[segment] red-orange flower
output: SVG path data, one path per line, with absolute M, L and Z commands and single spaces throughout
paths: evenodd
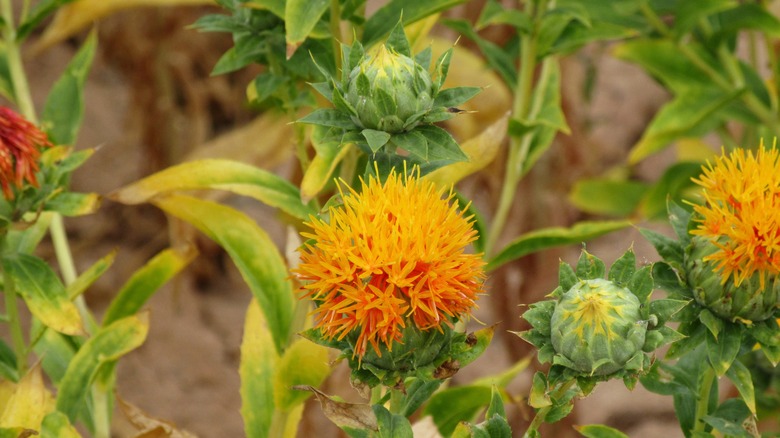
M 342 339 L 355 330 L 359 332 L 353 354 L 362 358 L 369 343 L 380 357 L 380 343 L 392 350 L 393 341 L 403 342 L 402 333 L 406 326 L 413 323 L 419 330 L 442 329 L 470 312 L 483 289 L 484 263 L 480 255 L 466 253 L 465 249 L 477 236 L 472 224 L 455 205 L 452 192 L 447 197 L 430 182 L 410 176 L 402 177 L 393 171 L 384 184 L 373 177 L 363 183 L 360 194 L 350 188 L 350 194 L 342 194 L 343 206 L 329 209 L 329 220 L 312 218 L 309 225 L 313 231 L 302 235 L 315 241 L 302 249 L 301 264 L 294 270 L 303 284 L 303 295 L 315 301 L 316 326 L 326 339 Z
M 780 161 L 777 149 L 766 150 L 762 144 L 756 153 L 739 149 L 718 158 L 714 165 L 708 164 L 700 178 L 693 180 L 702 187 L 705 204 L 693 207 L 700 217 L 700 224 L 691 234 L 709 237 L 719 250 L 703 259 L 706 261 L 712 260 L 722 276 L 722 284 L 732 276 L 736 287 L 757 272 L 760 279 L 760 286 L 763 291 L 767 275 L 780 274 Z
M 6 107 L 0 107 L 0 183 L 4 196 L 8 199 L 13 199 L 12 185 L 21 188 L 26 182 L 34 186 L 38 185 L 35 173 L 38 169 L 38 163 L 41 148 L 50 147 L 51 143 L 43 132 L 34 125 L 12 110 Z

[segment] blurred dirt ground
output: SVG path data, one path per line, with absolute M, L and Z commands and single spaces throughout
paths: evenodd
M 209 77 L 210 68 L 231 43 L 227 35 L 201 34 L 184 28 L 204 13 L 216 11 L 205 7 L 127 11 L 100 21 L 100 50 L 88 80 L 84 124 L 77 147 L 99 149 L 90 161 L 74 175 L 73 185 L 76 190 L 103 194 L 186 158 L 208 141 L 252 120 L 255 115 L 245 107 L 245 85 L 258 71 L 251 70 L 227 76 Z M 201 437 L 243 437 L 240 407 L 238 368 L 243 321 L 250 294 L 226 255 L 204 237 L 195 239 L 202 254 L 188 270 L 151 299 L 151 330 L 145 344 L 120 362 L 118 391 L 122 398 Z M 622 161 L 657 108 L 669 97 L 639 70 L 609 57 L 608 47 L 592 47 L 564 60 L 564 104 L 573 135 L 561 136 L 522 185 L 508 237 L 541 226 L 566 225 L 583 218 L 565 199 L 575 178 L 596 174 Z M 106 200 L 97 214 L 67 221 L 77 265 L 81 271 L 116 247 L 119 252 L 114 266 L 87 294 L 91 307 L 103 310 L 120 285 L 151 256 L 168 245 L 169 232 L 165 216 L 149 205 L 127 207 Z M 499 322 L 496 339 L 481 360 L 462 370 L 452 381 L 459 384 L 504 370 L 531 350 L 506 330 L 519 330 L 520 305 L 540 298 L 552 290 L 557 278 L 557 260 L 576 261 L 579 246 L 528 257 L 492 274 L 488 288 L 490 295 L 481 299 L 478 319 L 487 323 Z M 579 402 L 570 424 L 604 423 L 621 429 L 631 437 L 680 437 L 670 398 L 650 394 L 640 388 L 630 393 L 620 383 L 600 385 L 590 397 Z M 40 109 L 49 88 L 82 40 L 81 36 L 25 59 L 37 103 Z M 589 250 L 610 262 L 633 243 L 639 260 L 653 261 L 657 255 L 633 228 L 588 244 Z M 492 168 L 463 182 L 461 189 L 481 207 L 494 206 L 503 160 L 498 159 Z M 300 178 L 285 151 L 251 155 L 251 143 L 240 140 L 233 150 L 243 150 L 255 164 L 266 166 L 291 179 Z M 231 197 L 222 199 L 251 213 L 283 248 L 285 232 L 271 210 L 253 201 Z M 339 436 L 337 429 L 326 422 L 315 402 L 309 402 L 299 437 Z M 528 393 L 530 370 L 517 378 L 510 388 L 518 402 L 507 409 L 519 425 L 527 411 L 522 398 Z M 347 386 L 345 369 L 341 364 L 326 384 L 326 391 L 356 400 L 357 395 Z M 598 74 L 589 100 L 582 91 L 588 71 Z M 116 437 L 129 436 L 129 429 L 118 414 Z M 651 179 L 659 164 L 650 162 L 639 171 Z M 574 436 L 573 432 L 561 429 L 544 436 Z M 51 257 L 51 252 L 43 247 L 43 255 Z

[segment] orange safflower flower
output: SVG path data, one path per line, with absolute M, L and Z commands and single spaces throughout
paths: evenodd
M 736 149 L 727 156 L 723 153 L 712 166 L 709 162 L 699 179 L 692 180 L 702 187 L 705 204 L 693 206 L 700 216 L 699 227 L 690 233 L 708 237 L 720 249 L 703 260 L 715 262 L 715 269 L 721 273 L 723 284 L 732 276 L 736 287 L 758 271 L 761 290 L 765 287 L 766 276 L 780 274 L 780 163 L 777 149 L 766 150 L 762 143 L 757 152 Z
M 39 170 L 38 163 L 40 155 L 40 149 L 52 146 L 45 133 L 8 107 L 0 107 L 0 185 L 6 199 L 14 199 L 11 185 L 21 188 L 25 182 L 37 187 L 38 183 L 34 173 Z
M 315 241 L 301 249 L 301 263 L 294 271 L 303 284 L 303 297 L 310 297 L 316 304 L 316 325 L 327 339 L 342 339 L 355 330 L 359 331 L 353 355 L 362 358 L 369 343 L 380 357 L 380 344 L 384 344 L 390 352 L 394 341 L 403 343 L 402 332 L 409 323 L 421 330 L 442 329 L 442 325 L 452 326 L 453 322 L 470 313 L 483 290 L 484 262 L 479 254 L 465 254 L 465 249 L 477 236 L 471 222 L 455 205 L 452 191 L 447 197 L 430 182 L 411 176 L 401 176 L 392 171 L 384 184 L 372 176 L 367 183 L 363 182 L 360 194 L 352 189 L 346 196 L 342 192 L 343 206 L 329 209 L 329 221 L 311 217 L 312 233 L 301 233 L 305 237 Z

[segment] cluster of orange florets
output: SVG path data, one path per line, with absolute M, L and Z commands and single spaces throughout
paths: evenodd
M 35 174 L 38 170 L 38 162 L 42 148 L 50 147 L 51 144 L 46 135 L 37 127 L 7 107 L 0 107 L 0 186 L 6 198 L 11 200 L 14 196 L 12 186 L 21 188 L 26 182 L 37 187 L 37 180 Z

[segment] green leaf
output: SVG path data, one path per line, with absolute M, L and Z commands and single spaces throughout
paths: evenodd
M 491 389 L 491 400 L 485 415 L 485 419 L 488 420 L 496 415 L 500 417 L 505 417 L 506 415 L 505 411 L 502 397 L 500 392 L 494 384 Z
M 113 251 L 100 259 L 79 275 L 77 279 L 72 283 L 68 285 L 67 289 L 68 297 L 72 300 L 86 291 L 87 288 L 91 285 L 104 273 L 110 268 L 114 261 L 116 255 L 116 251 Z
M 45 202 L 44 209 L 47 211 L 52 211 L 57 212 L 64 216 L 73 217 L 94 213 L 98 209 L 100 202 L 100 198 L 98 194 L 94 193 L 77 193 L 67 192 L 58 194 Z
M 263 310 L 276 347 L 278 352 L 282 352 L 287 342 L 291 325 L 293 305 L 293 292 L 284 260 L 271 239 L 256 223 L 240 211 L 215 203 L 183 195 L 170 194 L 154 198 L 151 202 L 168 213 L 193 225 L 224 248 L 230 256 Z
M 646 305 L 654 288 L 654 282 L 652 276 L 652 266 L 647 265 L 641 268 L 634 274 L 629 282 L 627 287 L 639 300 L 641 304 Z
M 543 373 L 537 372 L 533 375 L 531 391 L 529 395 L 529 405 L 535 408 L 539 409 L 550 406 L 553 404 L 547 392 L 548 386 L 547 381 Z
M 329 0 L 287 0 L 285 7 L 285 36 L 287 47 L 287 57 L 290 58 L 297 48 L 310 34 L 324 13 L 328 8 L 329 4 Z
M 24 299 L 31 313 L 48 327 L 59 332 L 72 335 L 80 335 L 84 334 L 83 322 L 76 306 L 72 303 L 64 286 L 50 266 L 42 260 L 34 256 L 25 254 L 8 254 L 3 257 L 3 267 L 14 281 L 17 291 Z
M 611 265 L 608 275 L 608 280 L 609 280 L 622 287 L 626 287 L 629 282 L 636 271 L 636 258 L 633 249 L 629 249 Z
M 735 361 L 737 355 L 741 344 L 742 330 L 736 324 L 726 323 L 717 340 L 709 330 L 706 334 L 706 343 L 708 359 L 710 364 L 718 376 L 723 376 Z
M 569 196 L 569 201 L 582 211 L 589 213 L 622 217 L 628 216 L 636 210 L 648 188 L 645 183 L 634 181 L 619 181 L 604 179 L 584 179 L 576 182 Z
M 680 96 L 687 93 L 694 93 L 703 89 L 710 90 L 718 90 L 717 85 L 698 67 L 686 56 L 677 44 L 669 40 L 653 39 L 637 39 L 623 43 L 615 47 L 613 53 L 617 58 L 638 64 L 670 88 L 675 95 Z M 722 73 L 723 77 L 728 77 L 723 66 L 713 59 L 711 55 L 701 48 L 695 45 L 688 45 L 688 49 L 704 62 L 710 69 Z
M 682 266 L 683 262 L 683 248 L 679 242 L 662 234 L 648 229 L 640 229 L 640 233 L 653 245 L 660 256 L 667 262 L 674 266 Z
M 415 130 L 407 132 L 393 135 L 392 138 L 392 143 L 418 157 L 423 160 L 428 160 L 429 156 L 428 151 L 428 143 L 425 136 Z
M 482 89 L 478 87 L 455 87 L 442 90 L 439 92 L 434 100 L 433 106 L 436 107 L 440 106 L 449 108 L 452 107 L 456 107 L 464 103 L 480 93 Z
M 241 347 L 241 356 L 239 368 L 239 373 L 241 381 L 240 391 L 242 403 L 241 412 L 244 423 L 245 437 L 268 437 L 275 409 L 274 388 L 274 370 L 279 357 L 273 347 L 274 342 L 261 309 L 256 298 L 252 298 L 247 310 Z
M 41 119 L 41 125 L 48 134 L 52 142 L 61 145 L 74 145 L 82 121 L 84 109 L 84 98 L 83 93 L 84 85 L 92 63 L 97 44 L 97 31 L 92 31 L 81 48 L 75 55 L 68 65 L 65 71 L 55 83 L 46 100 Z
M 582 221 L 569 228 L 554 227 L 536 230 L 527 233 L 512 241 L 488 263 L 486 270 L 493 270 L 508 262 L 538 251 L 558 246 L 574 244 L 578 244 L 632 225 L 629 221 Z
M 221 159 L 206 159 L 196 161 L 186 162 L 163 170 L 112 193 L 110 197 L 115 200 L 127 204 L 137 204 L 149 201 L 156 196 L 177 191 L 209 189 L 224 190 L 256 199 L 270 206 L 278 208 L 299 219 L 308 219 L 309 215 L 317 213 L 314 209 L 302 202 L 300 192 L 294 185 L 282 178 L 268 171 L 236 161 Z
M 726 10 L 718 15 L 722 27 L 720 31 L 727 34 L 752 30 L 758 31 L 769 36 L 776 36 L 780 35 L 780 21 L 766 6 L 755 4 L 739 4 L 734 8 Z
M 372 152 L 377 152 L 390 140 L 391 136 L 390 134 L 384 131 L 380 131 L 369 129 L 365 129 L 360 132 L 366 140 Z
M 674 141 L 683 137 L 694 137 L 702 135 L 714 128 L 718 120 L 715 114 L 739 97 L 741 91 L 725 93 L 719 89 L 712 89 L 690 88 L 677 95 L 674 100 L 664 105 L 658 112 L 645 130 L 641 139 L 632 149 L 628 158 L 629 164 L 635 164 L 649 156 L 660 151 Z
M 18 373 L 16 356 L 13 350 L 6 343 L 6 342 L 0 339 L 0 377 L 1 377 L 12 382 L 18 382 L 20 377 Z
M 146 338 L 148 330 L 148 312 L 121 319 L 108 326 L 100 328 L 78 351 L 72 359 L 63 378 L 60 383 L 56 403 L 57 410 L 65 414 L 71 422 L 75 421 L 77 415 L 91 389 L 91 384 L 102 366 L 107 366 L 123 355 L 133 350 L 142 344 Z
M 420 406 L 431 398 L 432 394 L 440 387 L 443 382 L 444 381 L 439 379 L 431 380 L 416 378 L 406 385 L 406 394 L 404 395 L 402 405 L 399 414 L 406 417 L 412 416 Z
M 745 421 L 752 413 L 741 399 L 732 398 L 725 401 L 717 409 L 712 415 L 708 415 L 703 418 L 705 422 L 711 425 L 718 431 L 731 438 L 756 438 L 754 434 L 747 431 Z
M 8 250 L 14 252 L 29 254 L 33 253 L 39 244 L 48 233 L 51 222 L 54 214 L 50 212 L 41 212 L 36 221 L 29 226 L 23 229 L 9 229 L 5 239 Z
M 461 421 L 472 421 L 482 408 L 489 404 L 492 392 L 490 387 L 481 386 L 459 386 L 446 389 L 433 395 L 424 410 L 423 415 L 431 415 L 440 433 L 444 436 L 450 436 Z
M 743 401 L 753 415 L 756 415 L 756 406 L 754 386 L 750 371 L 740 360 L 734 360 L 732 363 L 730 368 L 726 371 L 726 375 L 729 379 L 736 387 Z
M 678 312 L 687 305 L 688 305 L 690 301 L 670 299 L 660 299 L 651 301 L 649 306 L 650 314 L 658 316 L 658 325 L 662 325 L 671 319 Z
M 574 426 L 579 433 L 585 437 L 590 438 L 628 438 L 628 435 L 625 434 L 616 429 L 609 427 L 605 425 L 586 425 L 584 426 Z
M 299 123 L 313 124 L 344 129 L 356 129 L 356 125 L 348 115 L 338 110 L 326 108 L 320 108 L 298 120 Z
M 706 2 L 681 2 L 677 8 L 673 27 L 673 31 L 679 38 L 692 29 L 705 18 L 711 15 L 734 7 L 738 5 L 737 0 L 710 0 Z
M 74 426 L 71 424 L 66 415 L 58 411 L 54 411 L 47 414 L 44 418 L 41 425 L 41 436 L 44 437 L 72 438 L 81 438 L 81 436 Z
M 376 415 L 378 427 L 378 431 L 377 438 L 413 438 L 413 433 L 411 425 L 407 419 L 403 416 L 398 414 L 392 414 L 380 404 L 377 404 L 372 406 L 374 414 Z
M 706 326 L 716 341 L 720 332 L 724 327 L 724 321 L 710 312 L 708 309 L 701 309 L 699 316 L 700 321 Z
M 185 267 L 196 257 L 197 253 L 194 247 L 187 246 L 183 248 L 169 248 L 159 253 L 133 274 L 122 287 L 116 296 L 111 302 L 103 317 L 102 325 L 106 326 L 120 319 L 137 313 L 156 291 Z
M 305 401 L 312 394 L 307 392 L 294 390 L 291 388 L 297 385 L 308 385 L 316 387 L 320 386 L 331 371 L 327 349 L 308 340 L 299 338 L 288 347 L 276 364 L 273 381 L 274 387 L 274 399 L 276 409 L 282 412 L 288 412 Z
M 45 19 L 62 6 L 75 0 L 44 0 L 37 3 L 29 13 L 23 22 L 19 26 L 16 32 L 16 41 L 22 41 Z
M 408 57 L 412 57 L 412 51 L 404 30 L 403 23 L 399 20 L 397 24 L 392 29 L 385 43 L 386 46 L 398 53 Z
M 597 257 L 583 249 L 576 265 L 576 274 L 579 279 L 599 279 L 603 278 L 606 272 L 606 267 L 603 261 Z
M 429 162 L 443 162 L 448 163 L 462 161 L 466 161 L 468 158 L 449 132 L 435 125 L 423 125 L 415 128 L 415 131 L 423 135 L 426 139 L 428 147 L 428 156 Z
M 364 46 L 369 47 L 390 33 L 401 17 L 403 18 L 403 24 L 408 25 L 442 11 L 447 10 L 459 4 L 463 3 L 467 0 L 429 0 L 425 1 L 411 0 L 390 0 L 375 12 L 365 23 L 362 41 Z

